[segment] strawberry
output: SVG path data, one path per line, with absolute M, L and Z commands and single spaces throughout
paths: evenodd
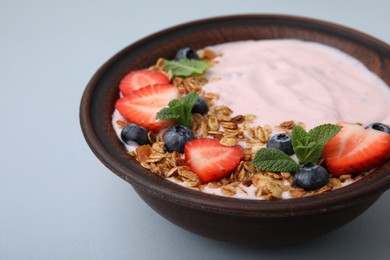
M 372 169 L 378 166 L 387 160 L 390 156 L 390 134 L 380 131 L 372 129 L 366 129 L 360 125 L 343 123 L 338 123 L 342 128 L 339 133 L 324 145 L 323 153 L 327 167 L 330 173 L 339 176 L 345 174 L 352 174 Z
M 184 149 L 185 159 L 186 163 L 194 173 L 198 175 L 199 179 L 203 182 L 216 181 L 226 176 L 234 170 L 239 164 L 244 155 L 243 150 L 240 146 L 227 146 L 223 145 L 217 140 L 206 138 L 200 138 L 187 142 Z
M 141 70 L 133 71 L 127 74 L 121 81 L 119 86 L 121 93 L 125 96 L 132 92 L 133 91 L 149 85 L 162 84 L 169 84 L 169 80 L 167 76 L 163 73 L 162 72 L 143 69 L 144 70 Z
M 115 107 L 128 122 L 133 123 L 155 132 L 172 124 L 172 120 L 156 120 L 156 114 L 163 108 L 173 99 L 178 98 L 179 95 L 176 87 L 169 84 L 159 84 L 155 85 L 150 85 L 134 91 L 130 93 L 126 96 L 117 100 Z

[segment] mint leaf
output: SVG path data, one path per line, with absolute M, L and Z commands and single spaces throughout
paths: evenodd
M 292 143 L 293 149 L 300 163 L 304 164 L 309 163 L 314 163 L 321 158 L 323 150 L 324 145 L 333 137 L 340 131 L 341 127 L 336 125 L 328 124 L 323 124 L 312 129 L 307 133 L 301 126 L 295 125 L 293 129 L 291 134 L 292 138 Z
M 192 108 L 198 100 L 199 99 L 199 95 L 196 93 L 191 93 L 187 94 L 184 98 L 184 102 L 186 103 L 187 107 L 190 107 L 192 111 Z
M 262 170 L 276 172 L 281 172 L 285 171 L 290 172 L 294 172 L 299 169 L 299 165 L 289 156 L 283 152 L 277 149 L 273 148 L 262 148 L 257 151 L 252 162 L 255 167 Z
M 294 126 L 291 133 L 292 144 L 294 152 L 296 153 L 295 148 L 299 146 L 307 146 L 309 143 L 309 137 L 307 132 L 301 127 L 297 125 L 294 125 Z
M 292 130 L 291 134 L 293 150 L 296 155 L 298 159 L 301 163 L 305 163 L 306 161 L 306 155 L 310 149 L 312 149 L 315 145 L 315 143 L 310 141 L 308 134 L 303 128 L 297 125 L 295 125 Z
M 176 99 L 172 99 L 174 100 L 171 100 L 168 104 L 169 107 L 173 107 L 180 104 L 180 100 Z
M 305 145 L 299 145 L 293 149 L 299 161 L 303 164 L 309 163 L 313 163 L 315 162 L 322 156 L 323 146 L 315 142 L 310 142 L 309 144 Z
M 199 98 L 199 95 L 196 93 L 191 93 L 186 95 L 183 99 L 174 99 L 169 102 L 167 107 L 164 108 L 159 111 L 156 116 L 156 119 L 173 119 L 177 124 L 186 126 L 191 128 L 192 124 L 192 109 L 195 104 Z
M 168 107 L 166 107 L 162 109 L 157 113 L 156 119 L 177 119 L 178 117 L 178 115 L 174 114 L 170 108 Z
M 309 139 L 322 144 L 323 146 L 340 131 L 342 127 L 331 124 L 324 124 L 316 127 L 310 130 L 308 134 L 309 138 Z
M 176 77 L 176 76 L 185 77 L 196 76 L 201 75 L 209 68 L 209 64 L 206 61 L 189 59 L 182 59 L 180 60 L 175 60 L 171 61 L 167 60 L 164 60 L 164 71 L 169 72 L 167 71 L 171 71 L 173 76 Z

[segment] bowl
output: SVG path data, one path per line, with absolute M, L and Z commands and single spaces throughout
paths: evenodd
M 260 246 L 281 245 L 294 243 L 323 235 L 344 225 L 356 218 L 374 203 L 390 186 L 390 161 L 387 162 L 367 176 L 352 184 L 340 189 L 314 196 L 296 199 L 270 201 L 238 199 L 213 195 L 186 188 L 161 178 L 140 166 L 135 159 L 129 156 L 125 148 L 118 139 L 111 125 L 111 116 L 114 110 L 114 105 L 119 96 L 118 83 L 129 71 L 148 67 L 161 57 L 172 59 L 178 49 L 187 46 L 196 49 L 211 45 L 240 40 L 282 39 L 291 38 L 322 43 L 336 48 L 357 58 L 370 70 L 390 85 L 390 45 L 358 31 L 331 23 L 308 18 L 280 15 L 270 15 L 252 14 L 211 18 L 182 24 L 153 34 L 134 43 L 120 51 L 99 68 L 88 84 L 83 94 L 80 107 L 80 122 L 83 134 L 89 146 L 99 160 L 110 170 L 131 185 L 142 199 L 159 214 L 176 225 L 196 234 L 212 239 L 244 244 L 252 244 Z

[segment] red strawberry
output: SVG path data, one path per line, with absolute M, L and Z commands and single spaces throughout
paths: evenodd
M 390 157 L 390 134 L 380 131 L 372 129 L 366 129 L 359 125 L 343 123 L 339 123 L 337 124 L 343 127 L 340 132 L 325 145 L 323 152 L 328 170 L 335 175 L 352 174 L 372 169 L 380 165 Z
M 186 163 L 194 173 L 198 175 L 199 179 L 203 182 L 216 181 L 226 176 L 230 173 L 237 167 L 244 155 L 243 150 L 240 146 L 233 146 L 231 147 L 223 145 L 217 140 L 206 138 L 200 138 L 187 142 L 184 149 L 185 159 Z
M 133 91 L 149 85 L 162 84 L 169 84 L 169 80 L 167 76 L 163 73 L 158 71 L 154 71 L 143 69 L 145 70 L 141 70 L 133 71 L 127 74 L 121 81 L 119 86 L 121 93 L 125 96 L 132 92 Z
M 156 114 L 172 100 L 178 98 L 179 95 L 176 87 L 170 84 L 158 85 L 150 85 L 134 91 L 124 97 L 117 100 L 115 107 L 127 121 L 144 127 L 152 131 L 158 131 L 172 124 L 171 120 L 156 120 Z

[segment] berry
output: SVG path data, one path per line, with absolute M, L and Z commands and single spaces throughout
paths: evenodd
M 149 144 L 150 144 L 150 142 L 148 136 L 148 130 L 145 128 L 132 123 L 127 125 L 122 129 L 121 134 L 121 140 L 127 144 L 132 144 L 130 143 L 135 142 L 140 145 Z
M 188 128 L 189 127 L 179 125 L 175 125 L 167 129 L 164 135 L 164 141 L 168 152 L 171 152 L 176 151 L 180 153 L 184 153 L 184 145 L 189 141 L 195 139 L 195 137 L 192 129 Z
M 173 124 L 172 120 L 156 120 L 156 115 L 162 108 L 166 107 L 171 100 L 179 97 L 179 95 L 176 87 L 172 85 L 168 84 L 161 85 L 160 83 L 156 85 L 150 85 L 134 91 L 130 93 L 126 96 L 117 100 L 115 107 L 128 122 L 142 126 L 151 131 L 158 131 Z
M 204 115 L 205 114 L 209 111 L 209 109 L 208 105 L 204 99 L 200 97 L 199 97 L 198 101 L 195 104 L 192 109 L 192 113 L 196 113 Z
M 294 174 L 293 183 L 294 186 L 309 191 L 315 190 L 321 188 L 329 183 L 329 175 L 327 170 L 323 167 L 319 165 L 309 164 L 307 164 L 303 166 Z
M 390 135 L 384 132 L 375 130 L 371 128 L 366 128 L 356 124 L 338 123 L 342 128 L 338 134 L 325 144 L 323 151 L 323 155 L 329 172 L 335 175 L 352 174 L 373 169 L 386 161 L 390 156 Z
M 370 128 L 380 131 L 390 134 L 390 127 L 387 125 L 380 123 L 375 123 L 371 124 L 365 127 L 366 129 Z
M 271 148 L 275 148 L 280 150 L 289 155 L 295 154 L 292 147 L 291 136 L 284 133 L 279 133 L 274 135 L 267 141 L 266 147 Z
M 226 146 L 221 144 L 218 140 L 207 138 L 200 138 L 187 142 L 184 149 L 185 160 L 191 171 L 198 175 L 199 178 L 202 182 L 217 181 L 231 173 L 239 164 L 244 155 L 243 150 L 240 146 Z
M 163 73 L 158 71 L 153 71 L 144 69 L 142 70 L 133 71 L 129 73 L 122 79 L 120 83 L 119 88 L 122 94 L 125 96 L 132 92 L 141 88 L 149 85 L 162 84 L 169 84 L 169 80 L 167 76 Z
M 197 53 L 193 49 L 186 47 L 188 48 L 182 48 L 177 51 L 175 58 L 175 60 L 186 59 L 194 59 L 199 60 L 199 57 Z

